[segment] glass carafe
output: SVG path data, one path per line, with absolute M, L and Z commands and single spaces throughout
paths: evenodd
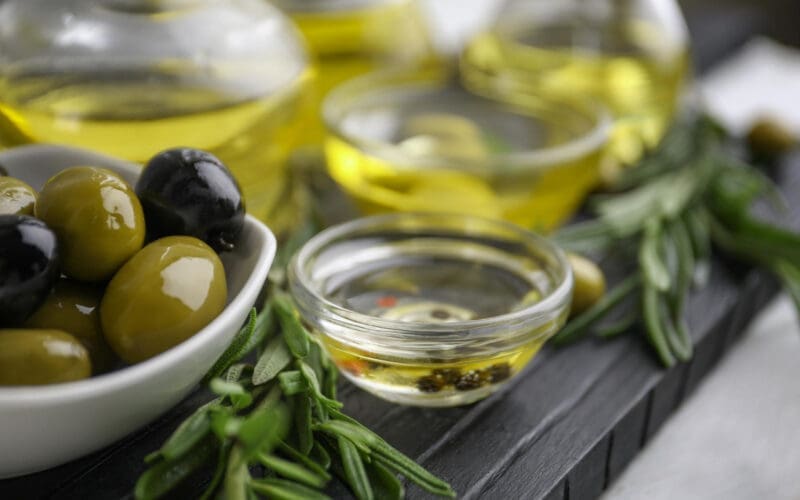
M 462 55 L 461 67 L 464 83 L 472 90 L 522 106 L 533 97 L 555 95 L 564 98 L 574 96 L 589 97 L 605 105 L 613 114 L 615 123 L 606 159 L 617 164 L 632 164 L 660 141 L 674 116 L 681 92 L 689 73 L 688 34 L 678 6 L 673 0 L 510 0 L 505 4 L 492 28 L 472 40 Z
M 383 67 L 408 67 L 424 65 L 436 61 L 425 20 L 415 0 L 274 0 L 275 4 L 287 12 L 303 34 L 317 64 L 315 109 L 319 110 L 321 101 L 328 92 L 340 83 L 358 75 Z M 321 122 L 317 120 L 314 126 L 304 135 L 308 143 L 321 143 L 323 132 Z
M 233 171 L 245 191 L 248 211 L 267 221 L 285 190 L 284 162 L 309 115 L 305 97 L 311 70 L 301 36 L 282 12 L 260 0 L 22 0 L 7 0 L 0 5 L 0 143 L 4 147 L 34 142 L 63 144 L 91 149 L 141 163 L 162 149 L 179 146 L 202 148 L 220 157 Z

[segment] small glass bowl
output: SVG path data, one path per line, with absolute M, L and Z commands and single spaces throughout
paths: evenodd
M 599 182 L 602 152 L 610 131 L 611 119 L 603 109 L 577 96 L 571 100 L 531 97 L 523 108 L 470 93 L 448 71 L 432 69 L 410 73 L 380 72 L 356 78 L 338 87 L 324 100 L 323 117 L 327 130 L 325 152 L 329 173 L 366 213 L 394 212 L 398 211 L 455 213 L 507 220 L 524 227 L 544 231 L 555 228 L 573 214 L 589 191 Z
M 391 402 L 422 406 L 456 406 L 482 399 L 516 376 L 567 318 L 574 280 L 563 252 L 547 240 L 508 223 L 469 216 L 408 213 L 363 218 L 325 230 L 306 243 L 295 256 L 289 268 L 289 286 L 304 320 L 313 330 L 343 374 L 356 385 Z

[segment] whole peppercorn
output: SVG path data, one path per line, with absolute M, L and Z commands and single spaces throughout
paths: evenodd
M 464 391 L 476 389 L 482 386 L 485 382 L 481 380 L 481 377 L 479 372 L 475 370 L 471 370 L 464 374 L 457 380 L 455 384 L 455 388 L 460 391 Z
M 445 385 L 454 385 L 458 381 L 461 376 L 461 371 L 457 368 L 444 368 L 440 369 L 435 369 L 431 372 L 433 376 L 438 377 L 442 380 Z
M 444 384 L 441 378 L 434 375 L 429 375 L 421 377 L 417 380 L 417 387 L 421 392 L 428 393 L 432 393 L 439 392 L 443 388 Z
M 500 363 L 491 366 L 483 370 L 487 377 L 489 382 L 495 384 L 505 380 L 509 378 L 511 374 L 511 366 L 507 363 Z

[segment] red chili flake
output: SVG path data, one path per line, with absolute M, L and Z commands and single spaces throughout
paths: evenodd
M 397 298 L 392 295 L 387 295 L 378 299 L 377 302 L 378 306 L 384 308 L 394 307 L 397 303 Z
M 363 373 L 366 367 L 366 363 L 362 361 L 358 360 L 349 360 L 337 363 L 339 367 L 343 370 L 348 372 L 354 375 L 359 376 Z

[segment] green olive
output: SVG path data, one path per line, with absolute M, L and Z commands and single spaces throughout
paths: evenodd
M 789 129 L 783 124 L 770 118 L 762 118 L 754 122 L 747 134 L 746 139 L 748 145 L 753 153 L 766 158 L 770 158 L 786 152 L 792 148 L 797 142 L 797 140 Z
M 99 308 L 102 295 L 102 289 L 93 285 L 81 283 L 66 279 L 62 279 L 55 283 L 54 288 L 39 308 L 28 319 L 24 325 L 29 328 L 55 329 L 65 331 L 76 337 L 89 352 L 95 373 L 102 373 L 109 370 L 117 359 L 103 336 L 100 323 Z
M 570 314 L 574 316 L 584 311 L 601 299 L 605 292 L 606 288 L 606 281 L 603 272 L 595 263 L 588 259 L 579 255 L 572 253 L 568 253 L 567 257 L 573 272 L 574 280 L 574 284 L 572 302 Z
M 7 329 L 0 331 L 0 386 L 17 385 L 39 385 L 60 383 L 88 378 L 91 373 L 91 364 L 88 352 L 78 340 L 63 331 L 53 330 L 35 330 Z
M 101 281 L 110 278 L 118 268 L 142 247 L 145 235 L 145 228 L 142 208 L 131 187 L 115 173 L 104 169 L 92 167 L 72 167 L 57 174 L 48 181 L 40 193 L 36 208 L 36 216 L 44 221 L 57 235 L 61 249 L 63 273 L 69 277 L 84 281 Z
M 100 313 L 103 332 L 112 349 L 126 362 L 135 363 L 148 359 L 175 346 L 189 338 L 213 320 L 225 308 L 227 289 L 223 266 L 217 254 L 207 245 L 198 239 L 184 236 L 173 236 L 160 239 L 146 246 L 123 265 L 110 282 L 101 303 Z
M 33 215 L 35 202 L 37 197 L 34 189 L 23 181 L 12 177 L 0 177 L 0 215 Z

